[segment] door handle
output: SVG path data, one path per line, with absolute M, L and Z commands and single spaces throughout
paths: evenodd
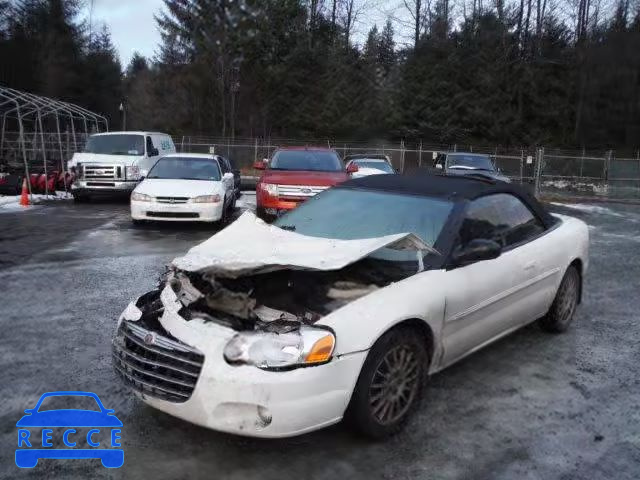
M 524 266 L 524 270 L 531 270 L 537 267 L 537 262 L 533 261 L 529 261 L 531 262 L 527 262 Z

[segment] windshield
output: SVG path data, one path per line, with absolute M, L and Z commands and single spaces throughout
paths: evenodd
M 434 245 L 453 207 L 453 203 L 447 200 L 404 194 L 334 188 L 314 197 L 278 219 L 274 224 L 281 228 L 308 236 L 348 240 L 355 239 L 371 238 L 400 233 L 414 233 L 430 246 Z M 415 252 L 399 251 L 388 249 L 382 249 L 371 257 L 388 260 L 415 261 Z
M 483 170 L 495 170 L 489 156 L 485 155 L 469 154 L 450 154 L 447 156 L 448 168 L 467 168 Z
M 140 135 L 126 134 L 110 135 L 90 136 L 85 146 L 84 152 L 88 153 L 117 155 L 133 155 L 140 156 L 144 155 L 144 136 Z
M 220 181 L 221 177 L 221 173 L 217 161 L 213 159 L 188 157 L 165 157 L 160 159 L 150 171 L 147 177 L 149 179 L 182 179 L 193 180 Z
M 311 150 L 282 150 L 275 153 L 271 161 L 270 168 L 276 170 L 295 170 L 318 171 L 342 171 L 343 167 L 342 163 L 336 153 L 331 151 Z
M 395 173 L 392 167 L 387 162 L 381 161 L 357 160 L 353 162 L 358 165 L 359 168 L 363 168 L 374 169 L 386 172 L 387 173 Z

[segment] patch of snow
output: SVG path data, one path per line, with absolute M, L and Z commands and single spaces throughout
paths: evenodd
M 620 213 L 616 212 L 608 208 L 600 206 L 587 204 L 575 204 L 554 202 L 550 202 L 551 204 L 564 207 L 578 210 L 589 213 L 593 213 L 600 214 L 609 215 L 617 217 L 625 217 Z
M 236 207 L 245 210 L 255 211 L 256 205 L 256 196 L 255 192 L 242 192 L 242 195 L 237 199 L 236 203 Z
M 26 211 L 36 206 L 44 201 L 67 200 L 72 199 L 72 195 L 62 191 L 60 191 L 55 194 L 46 195 L 42 194 L 34 194 L 30 196 L 31 205 L 27 207 L 22 206 L 19 204 L 21 196 L 20 195 L 0 196 L 0 212 L 19 211 L 21 210 Z
M 542 182 L 542 186 L 565 190 L 568 189 L 578 191 L 590 191 L 598 195 L 607 195 L 609 189 L 607 185 L 602 183 L 588 182 L 582 182 L 574 180 L 561 180 L 546 180 Z

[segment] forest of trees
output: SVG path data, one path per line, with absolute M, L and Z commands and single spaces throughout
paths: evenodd
M 567 147 L 637 148 L 640 144 L 640 3 L 623 0 L 496 0 L 484 5 L 481 0 L 403 0 L 382 25 L 363 25 L 364 13 L 387 2 L 357 0 L 166 0 L 155 16 L 162 40 L 153 59 L 135 55 L 128 66 L 121 66 L 107 27 L 90 29 L 79 12 L 86 7 L 80 0 L 0 0 L 0 84 L 73 102 L 108 116 L 113 130 L 122 126 L 118 106 L 124 101 L 127 108 L 127 128 L 157 129 L 177 135 L 244 136 L 351 139 L 396 139 L 512 145 L 550 144 Z

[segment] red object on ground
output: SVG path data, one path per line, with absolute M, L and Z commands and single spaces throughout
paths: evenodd
M 33 193 L 38 193 L 38 183 L 40 174 L 36 174 L 32 173 L 31 175 L 30 173 L 29 180 L 32 194 Z
M 29 195 L 27 185 L 27 181 L 28 180 L 24 179 L 22 189 L 20 202 L 19 202 L 21 206 L 29 206 L 30 204 L 29 199 Z

